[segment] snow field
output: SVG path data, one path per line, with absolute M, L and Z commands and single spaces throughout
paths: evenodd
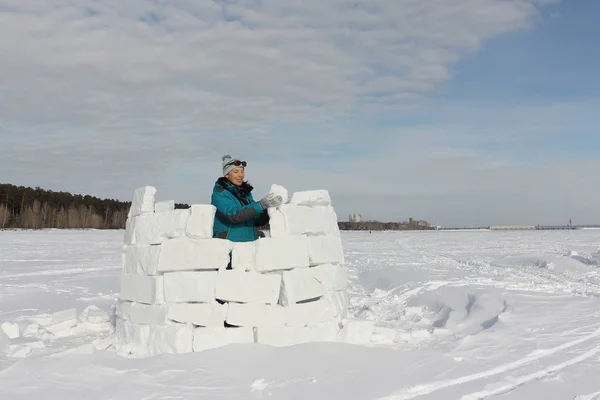
M 153 200 L 157 189 L 146 187 L 136 190 L 124 237 L 120 298 L 116 312 L 115 347 L 120 354 L 137 357 L 154 356 L 164 353 L 185 353 L 204 350 L 234 343 L 258 343 L 276 346 L 286 346 L 315 341 L 336 341 L 341 334 L 347 315 L 347 298 L 345 291 L 347 284 L 342 245 L 335 212 L 326 191 L 297 192 L 292 195 L 298 204 L 289 203 L 268 212 L 272 215 L 279 214 L 269 237 L 246 243 L 235 243 L 225 239 L 212 239 L 215 206 L 209 205 L 194 205 L 188 210 L 174 210 L 167 206 L 174 202 L 158 203 Z M 271 190 L 278 193 L 288 202 L 287 190 L 275 184 Z
M 116 312 L 125 301 L 119 301 L 120 268 L 119 252 L 123 238 L 122 231 L 47 231 L 0 231 L 0 324 L 14 330 L 13 324 L 19 325 L 19 337 L 12 339 L 0 328 L 0 398 L 65 400 L 92 397 L 102 399 L 160 398 L 249 399 L 477 399 L 599 399 L 597 377 L 600 372 L 600 279 L 597 258 L 600 248 L 600 231 L 511 232 L 342 232 L 348 283 L 344 296 L 349 300 L 345 330 L 338 342 L 311 342 L 283 348 L 248 342 L 250 329 L 217 327 L 194 330 L 193 335 L 206 337 L 196 342 L 207 345 L 201 354 L 163 355 L 141 359 L 119 356 L 114 345 Z M 128 311 L 140 323 L 165 313 L 154 314 L 142 306 Z M 204 308 L 193 313 L 210 325 L 211 313 Z M 65 324 L 53 334 L 46 330 L 56 312 L 55 325 Z M 173 319 L 184 318 L 188 312 L 173 312 Z M 237 319 L 252 311 L 237 311 Z

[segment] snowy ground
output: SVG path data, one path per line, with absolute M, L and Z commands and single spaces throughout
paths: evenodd
M 576 231 L 493 232 L 483 231 L 342 233 L 351 279 L 351 313 L 357 333 L 350 338 L 356 343 L 314 343 L 284 348 L 274 348 L 258 345 L 235 345 L 193 354 L 160 356 L 147 359 L 124 359 L 110 350 L 110 321 L 103 320 L 102 310 L 109 314 L 117 297 L 122 231 L 52 231 L 0 231 L 0 322 L 14 339 L 0 333 L 0 399 L 341 399 L 478 399 L 483 398 L 600 400 L 600 230 Z M 76 319 L 65 315 L 51 313 L 76 308 Z

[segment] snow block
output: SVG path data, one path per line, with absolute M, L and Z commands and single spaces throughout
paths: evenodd
M 150 332 L 150 325 L 136 324 L 118 317 L 116 320 L 114 342 L 117 352 L 124 354 L 132 354 L 143 355 L 147 354 L 148 340 Z
M 190 209 L 180 209 L 172 211 L 150 214 L 146 214 L 136 217 L 133 227 L 133 243 L 138 244 L 160 244 L 166 240 L 185 236 L 185 232 L 187 221 L 190 215 Z
M 15 320 L 18 321 L 25 321 L 28 323 L 35 323 L 39 325 L 40 326 L 46 326 L 52 323 L 52 314 L 42 313 L 43 314 L 31 315 L 33 316 L 19 317 Z M 57 314 L 61 314 L 65 312 L 73 312 L 71 311 L 61 311 L 59 312 L 54 313 Z M 75 316 L 76 314 L 76 309 L 75 311 Z
M 45 327 L 44 326 L 44 330 L 49 333 L 56 337 L 64 337 L 71 336 L 73 333 L 72 329 L 77 325 L 76 319 L 72 319 L 74 320 L 65 321 L 61 323 L 49 325 Z
M 70 308 L 64 310 L 58 311 L 51 314 L 50 322 L 45 326 L 60 324 L 68 321 L 72 321 L 77 319 L 77 308 Z
M 374 326 L 373 332 L 370 338 L 370 343 L 392 343 L 396 341 L 396 337 L 399 332 L 394 329 L 385 327 L 378 326 Z
M 86 307 L 78 314 L 77 319 L 78 323 L 85 323 L 93 325 L 97 325 L 106 323 L 110 323 L 110 316 L 108 312 L 94 305 L 90 305 Z
M 199 327 L 194 330 L 193 345 L 193 351 L 197 352 L 220 347 L 236 343 L 254 343 L 254 333 L 253 328 L 249 327 L 227 328 L 224 327 L 212 328 Z
M 163 212 L 167 212 L 175 210 L 175 201 L 173 200 L 168 200 L 166 201 L 162 201 L 156 202 L 154 206 L 154 210 L 156 213 Z
M 247 271 L 255 270 L 256 260 L 256 242 L 238 242 L 233 244 L 232 259 L 232 269 L 236 270 Z
M 256 270 L 260 272 L 290 269 L 309 266 L 308 245 L 306 236 L 283 236 L 281 237 L 262 238 L 256 242 Z
M 232 241 L 217 238 L 195 240 L 188 237 L 169 240 L 163 243 L 158 262 L 158 271 L 162 272 L 192 270 L 214 270 L 226 268 L 229 263 L 230 259 L 229 255 L 233 247 Z
M 22 323 L 20 327 L 22 336 L 25 337 L 37 337 L 40 329 L 40 325 L 38 323 L 26 321 Z
M 127 217 L 134 217 L 143 214 L 152 213 L 156 210 L 154 209 L 155 201 L 155 195 L 157 191 L 155 187 L 151 186 L 145 186 L 134 190 L 133 200 Z
M 0 330 L 0 355 L 1 355 L 7 352 L 10 346 L 10 338 L 5 334 L 3 330 Z
M 158 276 L 156 277 L 132 274 L 122 273 L 120 281 L 120 299 L 138 302 L 148 304 L 164 304 L 163 276 Z
M 227 313 L 226 322 L 231 325 L 246 327 L 285 327 L 287 309 L 278 305 L 254 304 L 250 304 L 230 303 Z
M 318 236 L 307 236 L 309 255 L 310 265 L 312 266 L 329 263 L 340 264 L 344 264 L 345 262 L 341 240 L 340 236 L 332 235 L 322 235 Z
M 151 356 L 168 353 L 187 353 L 192 352 L 193 336 L 194 327 L 190 324 L 184 324 L 172 323 L 165 325 L 155 325 L 137 324 L 117 317 L 115 331 L 115 346 L 118 352 L 122 354 L 130 354 L 138 356 Z
M 30 355 L 33 351 L 37 349 L 41 349 L 45 348 L 44 342 L 40 340 L 36 341 L 32 341 L 25 343 L 19 344 L 9 345 L 5 355 L 11 358 L 24 358 Z
M 336 315 L 336 320 L 341 321 L 347 319 L 348 308 L 349 300 L 348 295 L 346 290 L 342 290 L 338 291 L 328 291 L 324 297 L 330 304 Z
M 257 343 L 277 347 L 292 346 L 313 341 L 314 333 L 312 328 L 308 327 L 285 327 L 283 328 L 257 328 Z
M 288 202 L 289 198 L 288 192 L 286 188 L 280 185 L 274 184 L 273 184 L 270 189 L 269 191 L 270 195 L 272 193 L 281 196 L 284 204 Z
M 15 339 L 19 337 L 20 335 L 20 329 L 18 324 L 9 322 L 8 321 L 1 324 L 0 325 L 0 331 L 3 331 L 9 339 Z
M 288 315 L 286 323 L 287 326 L 292 327 L 314 326 L 320 323 L 334 320 L 338 314 L 329 300 L 325 298 L 322 298 L 318 300 L 305 303 L 295 304 L 288 306 Z
M 348 284 L 348 277 L 346 268 L 339 265 L 329 264 L 324 264 L 316 266 L 310 268 L 316 280 L 322 284 L 327 291 L 339 291 L 345 289 Z
M 293 193 L 288 203 L 296 205 L 312 207 L 317 206 L 327 206 L 331 205 L 331 200 L 329 192 L 326 190 L 314 190 L 310 191 L 302 191 Z
M 124 272 L 131 274 L 148 275 L 157 275 L 158 261 L 161 247 L 157 245 L 147 245 L 142 244 L 136 245 L 129 246 L 125 251 Z
M 325 342 L 338 341 L 341 330 L 341 325 L 335 320 L 330 321 L 322 322 L 310 328 L 312 332 L 313 336 L 312 340 L 318 342 Z
M 169 307 L 165 305 L 152 305 L 135 302 L 125 301 L 118 301 L 117 303 L 115 312 L 116 316 L 136 324 L 148 324 L 157 325 L 166 324 L 168 320 L 167 314 Z
M 126 227 L 124 235 L 124 246 L 128 246 L 134 244 L 134 237 L 135 225 L 137 217 L 131 217 L 126 220 Z
M 129 320 L 131 319 L 130 314 L 131 316 L 131 308 L 134 303 L 135 302 L 128 301 L 118 300 L 114 308 L 115 316 L 121 318 L 125 320 Z
M 284 214 L 277 208 L 268 208 L 267 210 L 269 217 L 269 223 L 270 233 L 271 237 L 277 237 L 286 236 L 287 234 L 285 226 L 285 221 Z
M 125 269 L 126 259 L 126 255 L 127 249 L 131 246 L 123 244 L 121 247 L 121 266 L 123 270 Z
M 370 343 L 372 335 L 374 331 L 375 327 L 374 325 L 375 321 L 363 320 L 353 320 L 346 324 L 345 324 L 341 331 L 339 336 L 341 341 L 346 343 L 357 344 L 363 344 Z
M 285 204 L 277 208 L 277 211 L 283 214 L 285 230 L 285 235 L 339 235 L 339 229 L 337 223 L 337 216 L 332 206 L 320 206 L 310 207 L 291 204 Z M 273 237 L 281 236 L 281 232 L 278 229 L 272 232 Z
M 196 239 L 211 239 L 213 236 L 213 228 L 216 211 L 216 207 L 210 204 L 193 204 L 191 207 L 191 214 L 187 222 L 186 232 L 188 237 Z
M 282 283 L 279 303 L 284 306 L 287 306 L 301 301 L 318 298 L 324 295 L 326 292 L 324 285 L 316 279 L 313 268 L 300 268 L 289 271 L 284 271 L 282 274 Z
M 244 272 L 237 270 L 223 270 L 218 272 L 216 291 L 216 298 L 223 301 L 245 303 L 277 304 L 279 297 L 281 281 L 281 275 L 277 274 L 262 274 L 252 271 L 248 272 Z
M 168 319 L 182 323 L 190 323 L 197 326 L 212 327 L 223 327 L 227 313 L 229 304 L 221 304 L 214 302 L 216 303 L 183 303 L 170 305 L 168 312 Z
M 173 323 L 166 325 L 151 325 L 148 339 L 147 352 L 149 355 L 170 354 L 176 354 L 189 353 L 193 351 L 193 338 L 194 328 L 192 324 L 187 324 Z
M 215 301 L 215 293 L 217 281 L 217 271 L 182 271 L 180 272 L 169 272 L 164 274 L 164 298 L 167 303 L 204 302 L 209 303 Z

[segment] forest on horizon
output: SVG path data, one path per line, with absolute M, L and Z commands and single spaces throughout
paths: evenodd
M 90 195 L 72 194 L 68 192 L 56 192 L 38 187 L 33 188 L 8 184 L 0 184 L 0 229 L 120 229 L 124 229 L 126 223 L 131 201 L 122 201 L 114 199 L 103 199 Z M 383 222 L 375 221 L 353 222 L 338 222 L 339 228 L 343 230 L 396 230 L 433 229 L 422 221 L 413 221 L 408 222 Z M 176 203 L 175 208 L 190 208 L 188 204 Z

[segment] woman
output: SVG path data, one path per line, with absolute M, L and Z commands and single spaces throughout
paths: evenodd
M 256 240 L 258 236 L 257 226 L 263 226 L 269 222 L 267 208 L 280 206 L 283 201 L 281 196 L 270 194 L 257 202 L 253 199 L 251 192 L 253 188 L 245 179 L 245 173 L 246 161 L 237 160 L 227 155 L 222 157 L 223 176 L 217 180 L 213 189 L 211 204 L 215 206 L 217 210 L 215 216 L 213 237 L 227 239 L 236 242 L 247 242 Z

